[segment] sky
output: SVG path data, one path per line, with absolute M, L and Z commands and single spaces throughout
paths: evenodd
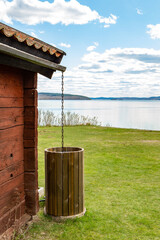
M 149 0 L 50 0 L 46 1 L 42 0 L 0 0 L 0 21 L 10 26 L 44 41 L 66 52 L 67 55 L 63 57 L 61 64 L 67 67 L 64 77 L 65 85 L 65 93 L 84 95 L 90 97 L 141 97 L 160 96 L 160 16 L 159 12 L 160 8 L 160 0 Z M 51 80 L 39 75 L 38 78 L 38 92 L 52 92 L 56 93 L 61 91 L 61 72 L 55 72 Z

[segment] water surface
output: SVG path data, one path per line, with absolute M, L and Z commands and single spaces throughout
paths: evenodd
M 128 128 L 144 129 L 151 130 L 160 130 L 160 100 L 146 101 L 135 101 L 103 100 L 66 100 L 64 104 L 64 108 L 65 108 L 64 112 L 74 112 L 84 116 L 97 117 L 102 126 L 108 125 L 113 127 Z M 61 101 L 57 100 L 38 100 L 38 108 L 40 109 L 53 111 L 56 115 L 60 115 L 61 109 Z

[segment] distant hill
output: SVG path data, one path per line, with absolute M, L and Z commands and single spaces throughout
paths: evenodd
M 135 100 L 133 101 L 137 100 L 135 101 L 144 100 L 160 100 L 160 96 L 155 97 L 144 98 L 130 97 L 123 97 L 117 98 L 113 97 L 105 98 L 105 97 L 91 98 L 93 100 L 123 100 L 121 101 L 126 100 L 124 101 L 129 100 Z
M 61 98 L 61 94 L 59 93 L 44 93 L 40 92 L 39 94 L 38 92 L 38 99 L 41 100 L 60 100 Z M 64 100 L 90 100 L 92 99 L 85 96 L 77 95 L 68 94 L 64 94 Z
M 84 96 L 80 95 L 64 94 L 64 100 L 117 100 L 121 101 L 126 100 L 124 101 L 131 100 L 129 101 L 135 100 L 133 101 L 148 100 L 146 101 L 151 100 L 160 100 L 160 96 L 154 97 L 145 98 L 144 96 L 144 98 L 130 97 L 118 97 L 120 98 L 112 97 L 107 97 L 109 98 L 103 97 L 91 98 Z M 38 94 L 38 99 L 41 100 L 61 100 L 61 93 L 47 93 L 41 92 L 39 93 Z

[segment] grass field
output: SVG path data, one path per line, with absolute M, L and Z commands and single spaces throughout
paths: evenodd
M 43 208 L 40 209 L 39 215 L 39 220 L 33 224 L 29 232 L 25 234 L 24 239 L 80 240 L 85 239 L 90 240 L 95 239 L 106 240 L 104 239 L 121 240 L 153 240 L 160 239 L 160 132 L 111 128 L 88 126 L 78 126 L 74 127 L 65 127 L 65 146 L 76 146 L 85 148 L 85 168 L 84 172 L 85 180 L 85 204 L 87 211 L 85 216 L 81 218 L 73 220 L 68 220 L 63 223 L 54 223 L 50 218 L 43 216 Z M 50 147 L 56 147 L 61 145 L 61 129 L 58 127 L 39 127 L 39 186 L 44 186 L 44 149 Z

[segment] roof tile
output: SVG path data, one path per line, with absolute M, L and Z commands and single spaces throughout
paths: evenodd
M 15 31 L 5 28 L 2 28 L 2 32 L 6 37 L 10 37 L 14 36 L 15 32 Z
M 25 42 L 29 47 L 34 45 L 34 40 L 30 38 L 26 38 Z
M 9 38 L 13 38 L 19 42 L 22 43 L 26 44 L 29 47 L 33 46 L 35 49 L 45 52 L 43 53 L 47 52 L 51 55 L 55 55 L 58 59 L 61 55 L 65 55 L 65 52 L 54 47 L 40 40 L 30 36 L 17 30 L 5 25 L 6 24 L 0 23 L 0 33 L 4 35 Z
M 37 42 L 35 42 L 34 45 L 35 48 L 38 49 L 42 48 L 43 45 Z
M 48 50 L 51 56 L 52 55 L 57 52 L 55 51 L 57 50 L 50 48 L 48 49 L 50 50 Z
M 18 32 L 17 32 L 15 33 L 14 34 L 14 38 L 18 40 L 18 42 L 24 42 L 26 39 L 26 35 Z
M 44 45 L 42 47 L 43 52 L 47 52 L 49 49 L 50 48 Z

